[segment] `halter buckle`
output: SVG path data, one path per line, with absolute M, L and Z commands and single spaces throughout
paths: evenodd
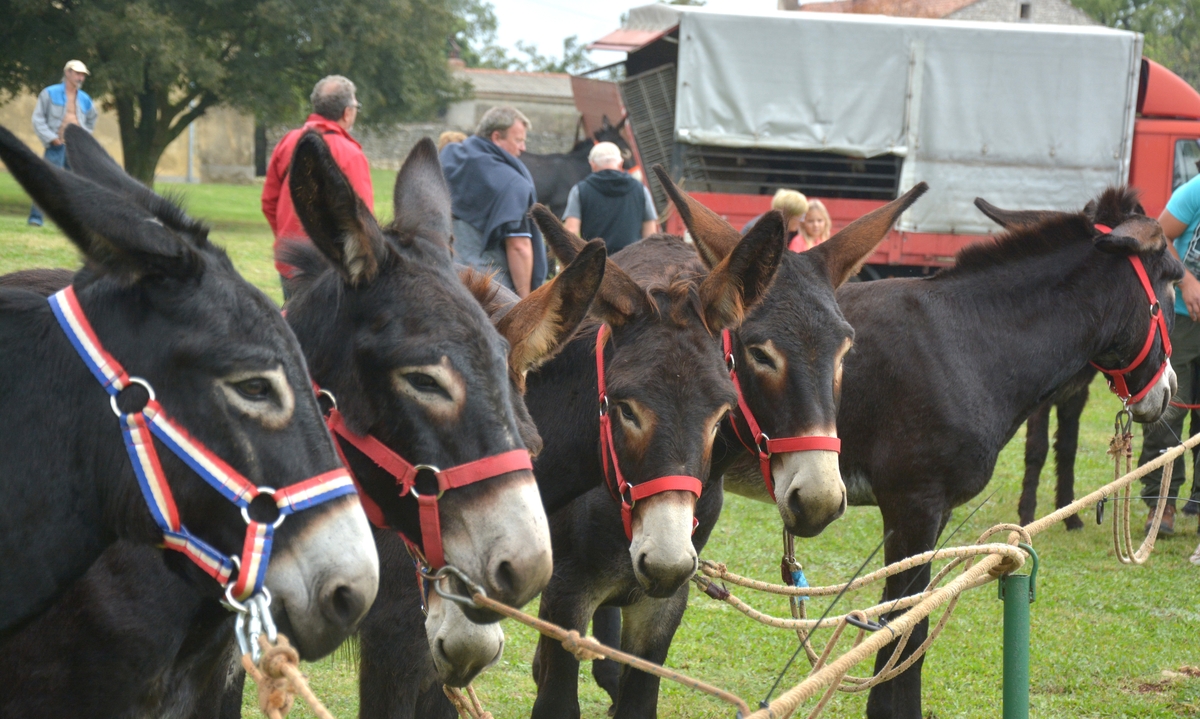
M 135 384 L 143 387 L 148 393 L 149 397 L 149 401 L 156 401 L 156 394 L 152 386 L 143 378 L 130 376 L 125 387 L 121 391 Z M 110 395 L 110 406 L 115 415 L 119 418 L 125 416 L 125 413 L 120 410 L 117 404 L 117 398 L 120 392 Z
M 266 494 L 273 497 L 276 493 L 276 489 L 266 486 L 257 487 L 258 494 Z M 244 520 L 247 525 L 251 524 L 254 520 L 249 517 L 248 511 L 249 505 L 241 507 L 241 514 Z M 271 525 L 273 529 L 277 529 L 283 522 L 286 516 L 281 510 L 278 517 Z
M 417 492 L 416 485 L 416 475 L 423 471 L 429 471 L 436 476 L 442 472 L 437 466 L 425 464 L 414 465 L 414 478 L 413 483 L 409 490 L 414 498 L 419 498 L 422 496 Z M 438 482 L 438 490 L 434 499 L 441 499 L 445 491 Z

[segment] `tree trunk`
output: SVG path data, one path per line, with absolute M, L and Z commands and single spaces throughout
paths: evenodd
M 169 102 L 166 91 L 147 89 L 138 93 L 119 91 L 114 93 L 124 157 L 124 166 L 127 173 L 144 184 L 152 187 L 157 166 L 166 147 L 213 104 L 213 97 L 207 93 L 183 99 L 173 104 Z

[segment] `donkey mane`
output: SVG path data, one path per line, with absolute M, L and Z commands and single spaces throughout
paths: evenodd
M 310 242 L 293 242 L 287 244 L 281 249 L 280 254 L 282 261 L 294 267 L 296 271 L 291 278 L 285 280 L 291 293 L 298 294 L 307 292 L 324 273 L 336 271 L 333 263 L 318 249 Z
M 470 294 L 476 298 L 489 318 L 496 320 L 496 314 L 510 307 L 511 303 L 511 297 L 501 297 L 500 289 L 501 285 L 493 282 L 494 273 L 485 273 L 470 267 L 465 267 L 460 270 L 460 278 Z
M 1138 192 L 1130 188 L 1109 187 L 1095 200 L 1089 202 L 1085 210 L 1077 213 L 1064 213 L 1035 225 L 1018 226 L 1005 231 L 993 241 L 972 244 L 959 251 L 954 265 L 936 274 L 933 279 L 958 276 L 986 271 L 995 267 L 1050 255 L 1070 245 L 1091 245 L 1097 236 L 1094 221 L 1114 227 L 1135 214 L 1139 214 Z

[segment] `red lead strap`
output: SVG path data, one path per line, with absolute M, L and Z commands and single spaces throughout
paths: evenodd
M 515 471 L 533 469 L 528 450 L 517 449 L 486 457 L 443 470 L 431 465 L 413 465 L 372 435 L 357 435 L 346 427 L 342 416 L 335 406 L 327 416 L 327 426 L 332 433 L 348 442 L 395 478 L 401 497 L 411 493 L 417 500 L 424 552 L 409 538 L 401 534 L 409 548 L 418 557 L 422 556 L 431 569 L 436 570 L 445 566 L 445 562 L 438 510 L 438 501 L 445 491 L 458 488 Z M 377 527 L 388 528 L 380 507 L 359 487 L 359 497 L 370 521 Z M 418 495 L 415 485 L 418 474 L 423 470 L 433 472 L 439 489 L 435 495 Z M 349 472 L 349 465 L 343 456 L 343 462 Z
M 1155 385 L 1165 371 L 1172 351 L 1168 329 L 1158 300 L 1140 257 L 1136 255 L 1129 255 L 1128 258 L 1148 298 L 1151 318 L 1146 339 L 1141 350 L 1129 365 L 1122 369 L 1106 369 L 1091 361 L 1092 366 L 1107 376 L 1111 390 L 1121 399 L 1126 406 L 1137 403 L 1144 398 Z M 1156 335 L 1161 336 L 1164 353 L 1163 363 L 1144 388 L 1136 394 L 1132 394 L 1127 384 L 1125 376 L 1138 368 L 1148 356 L 1153 346 Z M 1105 233 L 1112 233 L 1111 228 L 1098 224 L 1094 226 Z
M 822 450 L 840 453 L 841 443 L 839 438 L 820 435 L 796 436 L 773 439 L 763 433 L 745 399 L 736 371 L 736 363 L 733 353 L 731 331 L 725 328 L 722 332 L 723 350 L 727 365 L 738 398 L 738 409 L 751 432 L 753 442 L 747 442 L 738 429 L 736 418 L 730 418 L 736 436 L 746 449 L 758 456 L 760 463 L 760 468 L 765 484 L 772 498 L 776 495 L 770 464 L 771 456 L 775 453 L 785 453 L 801 451 Z
M 632 540 L 632 508 L 637 501 L 666 491 L 689 491 L 699 498 L 702 492 L 703 484 L 698 478 L 680 475 L 663 476 L 634 485 L 627 483 L 621 473 L 612 435 L 612 425 L 606 388 L 604 357 L 604 348 L 609 332 L 608 325 L 602 324 L 597 334 L 595 354 L 597 371 L 600 414 L 600 435 L 602 466 L 606 483 L 613 496 L 621 502 L 621 515 L 627 540 Z M 699 522 L 693 518 L 693 532 Z

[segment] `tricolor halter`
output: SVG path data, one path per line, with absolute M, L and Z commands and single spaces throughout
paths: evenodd
M 1136 255 L 1127 256 L 1149 300 L 1151 320 L 1149 324 L 1146 340 L 1141 350 L 1128 366 L 1122 369 L 1106 369 L 1093 362 L 1089 363 L 1107 376 L 1110 388 L 1122 401 L 1126 407 L 1142 400 L 1156 384 L 1166 370 L 1172 350 L 1167 326 L 1158 300 L 1140 257 Z M 1142 390 L 1136 394 L 1132 394 L 1126 382 L 1125 376 L 1140 367 L 1151 351 L 1156 335 L 1161 337 L 1164 352 L 1162 364 Z M 1106 234 L 1112 233 L 1112 229 L 1106 225 L 1095 224 L 1096 228 Z
M 48 298 L 55 317 L 86 365 L 110 396 L 111 408 L 120 420 L 126 447 L 141 490 L 153 518 L 163 533 L 164 548 L 183 553 L 224 587 L 227 605 L 241 612 L 247 611 L 242 603 L 266 590 L 264 583 L 272 546 L 273 533 L 288 515 L 355 492 L 354 485 L 346 470 L 339 468 L 280 489 L 254 485 L 168 417 L 147 380 L 132 376 L 105 350 L 81 308 L 73 288 L 69 286 Z M 152 438 L 156 438 L 225 498 L 240 508 L 247 527 L 241 556 L 227 556 L 192 534 L 182 523 Z M 118 406 L 118 395 L 130 385 L 141 385 L 150 398 L 138 411 L 124 412 Z M 271 495 L 279 515 L 273 522 L 260 522 L 249 517 L 250 502 L 262 495 Z M 236 566 L 237 578 L 230 579 Z
M 736 392 L 739 412 L 749 428 L 752 441 L 748 443 L 739 430 L 736 416 L 731 416 L 730 421 L 736 435 L 745 448 L 759 458 L 760 468 L 765 484 L 772 498 L 776 495 L 771 468 L 771 456 L 775 453 L 786 453 L 802 451 L 821 450 L 840 453 L 841 443 L 839 438 L 820 435 L 804 435 L 772 439 L 762 431 L 747 403 L 736 372 L 736 364 L 730 330 L 724 329 L 722 333 L 723 350 L 728 370 Z
M 342 450 L 336 438 L 344 439 L 395 479 L 399 498 L 410 494 L 417 500 L 421 538 L 421 547 L 402 532 L 398 532 L 416 561 L 426 569 L 439 570 L 446 565 L 444 555 L 438 507 L 438 501 L 447 490 L 456 489 L 511 472 L 532 469 L 530 454 L 526 449 L 515 449 L 462 464 L 443 470 L 431 465 L 410 463 L 374 436 L 356 434 L 348 428 L 334 401 L 326 419 L 327 427 L 335 435 L 335 445 L 341 455 Z M 383 529 L 394 529 L 387 522 L 379 505 L 359 486 L 359 497 L 368 518 L 374 526 Z M 416 484 L 421 473 L 431 474 L 436 481 L 436 492 L 419 493 Z M 332 400 L 332 395 L 323 390 L 318 390 Z M 343 454 L 343 462 L 349 471 L 349 465 Z M 418 575 L 423 576 L 419 565 Z
M 614 498 L 620 500 L 623 525 L 627 540 L 632 540 L 632 510 L 637 501 L 666 491 L 688 491 L 700 498 L 704 484 L 698 478 L 681 475 L 663 476 L 634 485 L 627 483 L 620 470 L 617 455 L 613 441 L 609 399 L 606 390 L 604 348 L 610 331 L 606 324 L 602 324 L 597 334 L 595 351 L 598 382 L 600 436 L 602 467 L 606 484 Z M 693 532 L 698 521 L 693 517 Z

